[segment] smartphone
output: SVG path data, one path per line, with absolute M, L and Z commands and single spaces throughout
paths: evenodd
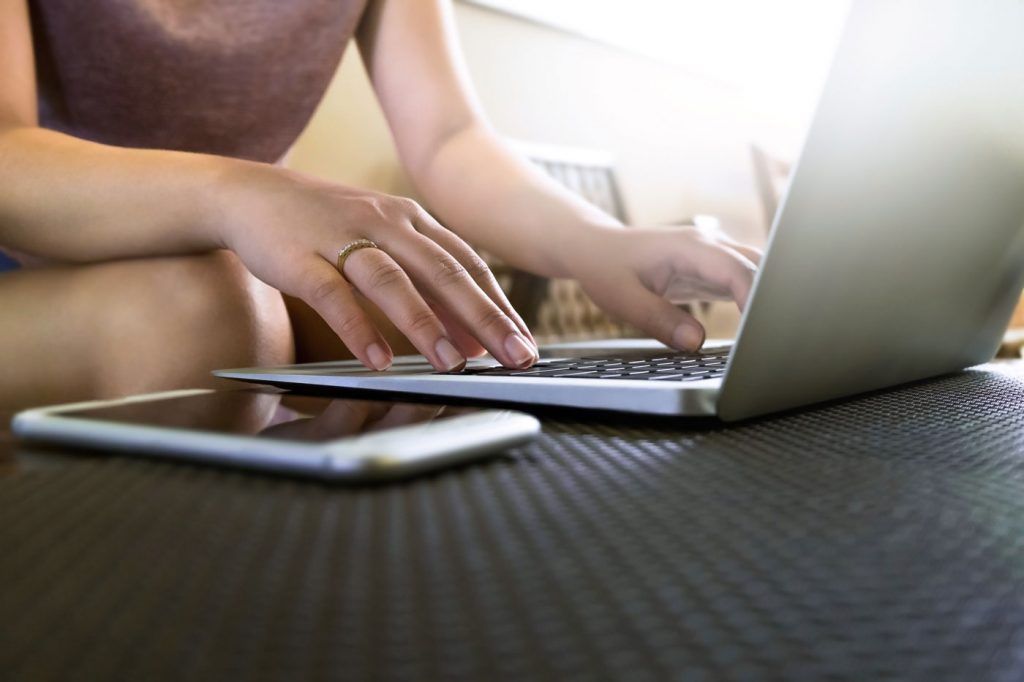
M 223 391 L 191 390 L 156 393 L 115 400 L 87 402 L 32 409 L 14 415 L 12 430 L 20 439 L 144 456 L 177 459 L 340 481 L 385 480 L 413 475 L 489 456 L 536 438 L 541 426 L 531 415 L 513 411 L 317 396 L 302 396 L 269 387 Z

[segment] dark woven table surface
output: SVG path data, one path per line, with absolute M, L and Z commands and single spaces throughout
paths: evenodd
M 972 371 L 794 414 L 729 427 L 715 421 L 655 420 L 560 415 L 547 421 L 541 440 L 491 461 L 393 485 L 342 487 L 179 464 L 115 457 L 19 451 L 8 439 L 0 474 L 0 680 L 321 679 L 383 680 L 1024 679 L 1024 369 L 1014 363 L 993 371 Z

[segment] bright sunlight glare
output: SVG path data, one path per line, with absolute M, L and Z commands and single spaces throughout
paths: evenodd
M 680 66 L 700 76 L 723 82 L 740 89 L 759 111 L 792 125 L 802 125 L 809 117 L 834 52 L 851 0 L 618 0 L 474 0 L 482 4 L 527 17 Z

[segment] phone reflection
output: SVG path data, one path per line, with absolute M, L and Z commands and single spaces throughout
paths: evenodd
M 280 401 L 267 425 L 259 433 L 264 436 L 289 440 L 321 441 L 353 436 L 419 423 L 431 421 L 453 411 L 444 406 L 335 398 L 331 399 L 287 394 L 280 397 Z
M 460 415 L 470 412 L 473 408 L 455 408 L 437 405 L 294 394 L 272 389 L 243 389 L 195 394 L 71 411 L 66 416 L 95 421 L 218 433 L 264 437 L 279 440 L 318 442 L 337 439 Z

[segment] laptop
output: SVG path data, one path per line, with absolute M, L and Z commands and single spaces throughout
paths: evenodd
M 1024 1 L 1010 0 L 856 0 L 852 8 L 803 149 L 773 225 L 767 249 L 734 344 L 712 345 L 697 354 L 679 354 L 650 341 L 545 347 L 540 364 L 527 370 L 507 370 L 488 360 L 473 360 L 462 373 L 442 375 L 418 358 L 400 358 L 387 373 L 372 372 L 353 361 L 217 371 L 219 376 L 278 385 L 353 389 L 665 415 L 717 416 L 724 420 L 744 419 L 957 371 L 992 359 L 1024 284 L 1024 43 Z

